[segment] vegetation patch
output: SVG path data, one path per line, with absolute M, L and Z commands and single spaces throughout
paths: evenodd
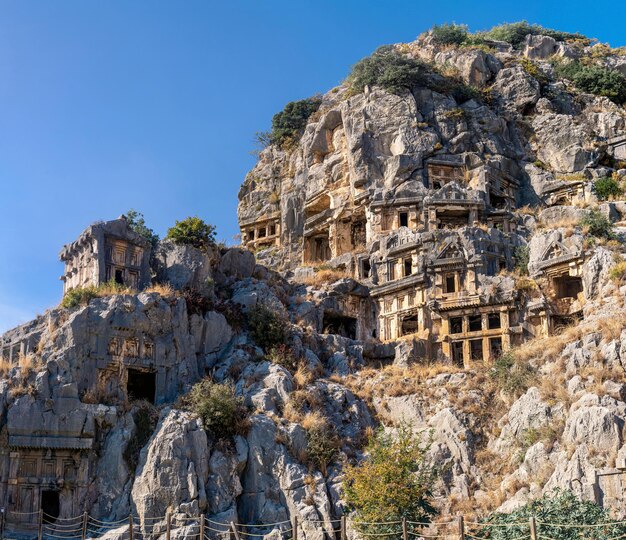
M 493 41 L 503 41 L 513 45 L 514 48 L 520 49 L 527 35 L 543 35 L 551 37 L 558 41 L 578 41 L 584 43 L 589 43 L 590 39 L 580 33 L 574 33 L 564 32 L 543 27 L 536 24 L 531 24 L 526 21 L 521 21 L 513 23 L 507 23 L 496 26 L 485 32 L 477 33 L 475 37 Z
M 159 240 L 159 236 L 150 228 L 146 224 L 143 214 L 133 209 L 129 209 L 125 214 L 129 227 L 132 230 L 150 242 L 153 248 L 155 247 Z
M 465 25 L 460 25 L 447 23 L 440 25 L 435 25 L 431 30 L 432 37 L 434 42 L 441 45 L 461 45 L 466 42 L 468 35 L 468 27 Z
M 176 221 L 174 226 L 168 229 L 166 238 L 171 240 L 178 244 L 185 245 L 190 245 L 198 249 L 206 250 L 211 246 L 215 245 L 215 227 L 203 221 L 200 217 L 189 217 L 181 221 Z
M 514 266 L 515 270 L 519 275 L 524 276 L 528 275 L 529 253 L 529 247 L 525 245 L 523 246 L 519 246 L 515 248 L 513 254 Z
M 624 194 L 624 190 L 620 184 L 615 178 L 609 177 L 603 177 L 596 180 L 593 185 L 593 189 L 597 197 L 601 200 L 607 200 L 619 197 Z
M 580 225 L 585 232 L 597 238 L 612 239 L 616 236 L 613 230 L 613 226 L 609 218 L 596 209 L 592 209 L 580 222 Z
M 490 371 L 490 377 L 505 394 L 517 397 L 523 394 L 531 386 L 535 379 L 536 375 L 535 371 L 529 363 L 516 358 L 513 350 L 505 351 L 495 362 Z
M 249 426 L 248 419 L 248 409 L 244 406 L 243 397 L 235 395 L 235 390 L 233 384 L 218 384 L 207 377 L 194 385 L 189 393 L 183 399 L 183 406 L 200 418 L 205 429 L 217 438 L 227 438 L 232 436 L 245 434 Z
M 303 134 L 310 116 L 318 110 L 321 104 L 321 97 L 314 97 L 288 103 L 282 111 L 274 115 L 272 121 L 272 131 L 268 134 L 257 134 L 257 140 L 262 144 L 274 144 L 284 149 L 290 148 Z
M 61 302 L 61 307 L 69 309 L 79 306 L 86 306 L 92 299 L 102 297 L 110 296 L 118 294 L 133 294 L 135 291 L 112 280 L 98 286 L 91 286 L 72 289 L 65 294 Z
M 558 62 L 554 64 L 554 72 L 557 77 L 571 80 L 574 85 L 578 90 L 600 96 L 606 97 L 618 104 L 623 104 L 626 100 L 626 78 L 620 73 L 614 70 L 595 65 L 585 65 L 577 61 L 569 62 Z
M 583 537 L 592 537 L 597 540 L 607 540 L 611 538 L 619 538 L 626 535 L 626 524 L 612 519 L 609 511 L 590 501 L 582 501 L 570 491 L 556 490 L 509 513 L 495 513 L 486 518 L 484 523 L 490 523 L 481 528 L 481 534 L 493 540 L 511 540 L 529 535 L 528 526 L 530 518 L 534 517 L 537 523 L 538 536 L 555 540 L 574 540 Z M 596 526 L 588 533 L 581 532 L 581 526 Z
M 343 485 L 348 506 L 354 513 L 354 521 L 358 531 L 365 533 L 370 532 L 367 523 L 397 521 L 403 519 L 428 524 L 436 513 L 432 496 L 432 488 L 436 478 L 436 472 L 427 459 L 428 445 L 417 440 L 409 426 L 402 424 L 395 435 L 379 430 L 371 439 L 366 448 L 367 458 L 358 465 L 346 467 Z M 380 527 L 375 527 L 379 533 Z
M 270 351 L 271 349 L 284 343 L 287 337 L 287 323 L 286 319 L 263 304 L 257 303 L 248 313 L 248 326 L 251 334 L 256 343 L 266 351 Z
M 379 48 L 370 56 L 358 61 L 347 78 L 353 93 L 363 92 L 365 86 L 373 87 L 379 86 L 390 92 L 398 94 L 407 91 L 424 82 L 427 69 L 424 63 L 398 53 L 391 44 Z

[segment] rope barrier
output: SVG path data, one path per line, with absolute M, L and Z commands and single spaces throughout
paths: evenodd
M 278 522 L 275 523 L 263 524 L 234 524 L 238 527 L 257 528 L 264 528 L 286 524 L 288 524 L 291 522 L 288 520 L 284 521 Z

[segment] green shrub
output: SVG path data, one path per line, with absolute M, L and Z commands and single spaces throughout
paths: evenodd
M 318 423 L 307 429 L 307 448 L 306 452 L 309 463 L 321 471 L 325 477 L 327 474 L 327 467 L 337 456 L 338 450 L 341 446 L 341 442 L 336 430 L 332 424 L 326 420 L 322 423 Z
M 488 31 L 479 34 L 486 40 L 503 41 L 508 42 L 516 48 L 520 48 L 524 40 L 527 35 L 544 35 L 549 36 L 558 41 L 573 40 L 588 42 L 589 39 L 578 33 L 569 33 L 541 27 L 540 25 L 530 24 L 526 21 L 502 24 L 494 27 Z
M 626 78 L 619 72 L 596 65 L 586 66 L 577 61 L 564 62 L 560 61 L 553 64 L 556 77 L 571 80 L 575 87 L 580 91 L 606 97 L 618 104 L 623 104 L 626 100 Z
M 409 90 L 423 82 L 426 70 L 424 64 L 416 60 L 404 56 L 396 52 L 392 46 L 384 46 L 377 49 L 372 55 L 357 62 L 348 78 L 351 88 L 353 92 L 362 92 L 366 86 L 379 86 L 393 93 L 399 93 Z
M 528 275 L 529 253 L 529 247 L 525 245 L 515 247 L 513 254 L 514 266 L 515 270 L 522 276 Z
M 272 129 L 269 135 L 269 142 L 284 148 L 288 147 L 300 138 L 304 131 L 311 115 L 318 110 L 322 100 L 318 97 L 314 97 L 288 103 L 282 111 L 274 115 L 272 121 Z M 268 140 L 262 136 L 259 140 L 262 145 Z
M 126 447 L 123 452 L 123 456 L 131 473 L 134 474 L 138 464 L 141 450 L 147 443 L 155 429 L 158 419 L 158 411 L 153 405 L 145 401 L 138 403 L 138 406 L 133 415 L 135 427 Z
M 626 261 L 620 261 L 611 267 L 609 271 L 609 275 L 610 279 L 619 283 L 623 282 L 626 278 Z
M 609 198 L 621 196 L 624 192 L 618 181 L 610 177 L 603 177 L 595 180 L 593 187 L 595 193 L 600 200 L 608 200 Z
M 263 304 L 257 303 L 248 313 L 248 326 L 251 334 L 256 343 L 266 351 L 270 351 L 273 347 L 281 345 L 285 342 L 287 335 L 287 320 Z
M 218 438 L 224 438 L 239 434 L 245 434 L 248 427 L 248 411 L 243 402 L 243 398 L 235 395 L 235 388 L 230 384 L 220 384 L 206 378 L 194 385 L 191 390 L 183 399 L 184 406 L 202 420 L 204 428 Z
M 505 351 L 500 357 L 496 359 L 493 366 L 490 371 L 490 377 L 505 394 L 516 396 L 523 394 L 531 385 L 535 377 L 535 370 L 526 362 L 521 362 L 516 359 L 512 351 Z
M 153 248 L 157 244 L 159 237 L 151 228 L 147 227 L 143 214 L 131 208 L 125 215 L 130 229 L 132 230 L 150 242 Z
M 510 513 L 495 513 L 485 518 L 485 523 L 490 523 L 480 529 L 481 535 L 492 540 L 512 540 L 518 538 L 527 538 L 529 534 L 528 524 L 530 517 L 536 518 L 538 536 L 555 540 L 578 540 L 582 537 L 594 538 L 596 540 L 607 540 L 611 538 L 619 538 L 626 535 L 626 524 L 612 519 L 609 511 L 590 501 L 581 501 L 570 491 L 555 490 L 539 499 L 530 502 Z M 601 527 L 593 527 L 593 532 L 588 535 L 581 532 L 580 525 L 600 525 L 607 524 Z
M 436 25 L 431 30 L 434 42 L 443 45 L 461 45 L 466 41 L 468 34 L 468 29 L 466 25 L 446 24 Z
M 199 249 L 206 249 L 210 246 L 215 244 L 215 226 L 206 223 L 198 217 L 189 217 L 181 221 L 176 221 L 174 226 L 168 229 L 166 238 L 172 240 L 178 244 L 190 245 Z
M 606 216 L 596 209 L 592 209 L 580 222 L 580 226 L 587 229 L 588 233 L 595 237 L 600 238 L 612 239 L 615 235 L 613 231 L 613 226 L 610 220 Z
M 424 523 L 429 523 L 436 512 L 433 502 L 432 489 L 436 476 L 434 469 L 427 461 L 428 445 L 422 444 L 416 439 L 408 426 L 401 425 L 395 437 L 381 430 L 370 441 L 366 450 L 369 456 L 357 466 L 346 466 L 343 484 L 347 504 L 350 510 L 354 511 L 354 522 L 360 532 L 369 532 L 366 523 L 376 522 L 397 521 L 403 519 Z M 379 527 L 376 532 L 383 532 Z

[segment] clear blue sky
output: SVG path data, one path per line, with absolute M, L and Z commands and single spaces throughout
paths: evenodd
M 523 19 L 560 29 L 580 32 L 616 46 L 626 44 L 623 26 L 626 10 L 623 2 L 488 1 L 292 0 L 211 1 L 207 0 L 93 0 L 0 1 L 0 332 L 58 303 L 61 293 L 59 249 L 95 220 L 115 218 L 131 207 L 143 211 L 149 224 L 162 236 L 174 220 L 197 214 L 217 226 L 219 238 L 230 243 L 238 231 L 236 223 L 237 190 L 246 172 L 253 164 L 253 133 L 270 128 L 271 116 L 287 102 L 327 90 L 342 80 L 355 62 L 382 44 L 411 40 L 434 23 L 453 22 L 468 24 L 475 31 L 498 23 Z

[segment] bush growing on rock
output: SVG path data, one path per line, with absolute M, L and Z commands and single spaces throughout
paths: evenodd
M 403 518 L 412 521 L 428 523 L 436 513 L 432 497 L 432 487 L 436 478 L 435 470 L 427 461 L 428 446 L 416 440 L 410 428 L 402 424 L 395 435 L 380 431 L 371 439 L 367 447 L 368 458 L 357 466 L 347 466 L 343 484 L 347 504 L 354 513 L 355 524 L 360 531 L 368 532 L 366 523 L 392 521 L 397 521 Z
M 461 45 L 467 39 L 468 33 L 468 29 L 466 25 L 448 24 L 443 24 L 441 25 L 435 25 L 431 31 L 434 42 L 441 45 Z
M 514 249 L 513 256 L 515 270 L 522 276 L 528 275 L 528 266 L 530 258 L 530 251 L 528 246 L 519 246 Z
M 500 355 L 496 360 L 490 372 L 491 378 L 504 393 L 516 397 L 522 395 L 531 385 L 535 378 L 535 372 L 531 366 L 526 362 L 518 361 L 513 352 L 509 350 Z
M 495 26 L 488 31 L 478 34 L 486 40 L 501 41 L 508 42 L 516 48 L 520 48 L 527 35 L 543 35 L 551 37 L 558 41 L 573 40 L 587 42 L 590 40 L 580 33 L 569 33 L 541 27 L 541 25 L 531 24 L 526 21 L 520 21 L 513 23 L 507 23 Z
M 269 135 L 269 142 L 284 148 L 287 148 L 301 137 L 311 115 L 318 110 L 322 100 L 318 97 L 314 97 L 288 103 L 282 111 L 274 115 L 272 121 L 272 129 Z
M 266 351 L 270 351 L 272 348 L 283 344 L 287 336 L 287 321 L 277 313 L 261 303 L 257 303 L 248 313 L 248 326 L 251 334 L 256 343 Z
M 215 245 L 215 226 L 208 224 L 198 217 L 189 217 L 181 221 L 176 221 L 174 226 L 168 229 L 166 238 L 171 240 L 178 244 L 190 245 L 196 248 L 205 250 L 210 246 Z
M 626 100 L 626 78 L 620 73 L 614 70 L 595 65 L 584 65 L 576 61 L 569 62 L 557 62 L 554 66 L 554 72 L 557 77 L 571 80 L 574 85 L 578 90 L 600 96 L 606 97 L 618 104 L 623 104 Z
M 594 192 L 600 200 L 607 200 L 611 198 L 621 196 L 624 192 L 618 181 L 610 177 L 603 177 L 596 180 L 593 185 Z
M 184 406 L 202 420 L 204 428 L 217 438 L 223 438 L 245 433 L 248 426 L 248 411 L 241 396 L 236 396 L 233 385 L 217 383 L 207 378 L 193 385 L 191 390 L 183 399 Z
M 615 235 L 613 231 L 613 226 L 610 220 L 606 216 L 596 209 L 592 209 L 580 222 L 581 227 L 587 231 L 591 235 L 598 238 L 612 239 Z
M 299 362 L 294 353 L 293 349 L 284 343 L 280 343 L 280 344 L 273 346 L 266 355 L 268 360 L 283 367 L 293 373 L 298 367 Z
M 576 540 L 582 537 L 591 538 L 598 540 L 607 540 L 611 538 L 619 538 L 626 535 L 626 524 L 612 520 L 609 511 L 590 501 L 581 501 L 572 492 L 556 490 L 538 499 L 530 502 L 508 514 L 496 513 L 489 516 L 485 521 L 490 524 L 481 529 L 481 535 L 494 540 L 511 540 L 522 537 L 528 537 L 528 524 L 530 516 L 536 518 L 539 536 L 556 540 Z M 579 526 L 599 526 L 589 530 L 591 536 L 587 536 Z
M 424 80 L 426 70 L 424 64 L 416 60 L 404 56 L 395 51 L 393 46 L 384 46 L 377 49 L 372 55 L 357 62 L 348 78 L 351 87 L 354 92 L 362 92 L 366 86 L 379 86 L 393 93 L 399 93 L 403 91 L 410 90 Z
M 327 467 L 336 458 L 338 450 L 342 444 L 335 428 L 327 418 L 318 413 L 313 413 L 306 416 L 303 421 L 303 427 L 305 427 L 307 435 L 307 450 L 306 448 L 307 459 L 310 464 L 320 470 L 325 477 L 327 474 Z

